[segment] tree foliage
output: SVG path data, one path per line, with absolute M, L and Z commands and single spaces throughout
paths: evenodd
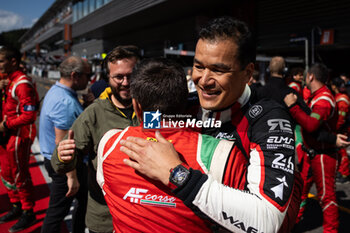
M 8 46 L 9 47 L 13 47 L 19 50 L 20 50 L 21 46 L 21 44 L 19 41 L 20 37 L 29 29 L 16 29 L 18 30 L 13 30 L 5 32 L 2 32 L 0 35 L 0 45 Z

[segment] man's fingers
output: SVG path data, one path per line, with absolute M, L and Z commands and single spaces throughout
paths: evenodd
M 129 136 L 127 140 L 121 140 L 120 143 L 122 146 L 126 147 L 131 150 L 136 152 L 139 153 L 143 150 L 144 150 L 143 147 L 147 145 L 147 143 L 150 143 L 147 141 L 145 142 L 148 142 L 144 144 L 143 145 L 142 141 L 140 145 L 138 142 L 135 142 L 138 141 L 140 140 L 137 140 L 138 139 L 140 139 L 142 138 L 130 137 Z M 129 138 L 132 138 L 131 139 L 130 141 Z M 136 139 L 136 140 L 137 141 L 134 140 Z
M 125 164 L 134 169 L 138 171 L 140 170 L 140 166 L 137 162 L 133 161 L 132 161 L 129 159 L 125 159 L 123 160 L 124 164 Z
M 73 157 L 72 155 L 60 155 L 60 158 L 61 160 L 66 162 L 67 161 L 71 161 Z
M 79 189 L 72 188 L 71 190 L 70 188 L 66 194 L 66 197 L 70 197 L 76 194 L 78 190 Z
M 65 196 L 68 197 L 69 197 L 73 195 L 73 191 L 72 188 L 69 188 L 68 191 Z
M 73 130 L 69 130 L 68 135 L 68 139 L 74 139 L 74 131 Z
M 158 141 L 159 142 L 163 143 L 167 143 L 168 142 L 161 134 L 159 130 L 157 130 L 155 134 L 156 138 Z
M 139 155 L 132 150 L 127 147 L 123 146 L 121 146 L 120 149 L 120 151 L 126 154 L 132 159 L 138 161 L 139 157 Z
M 75 146 L 75 141 L 71 139 L 68 139 L 64 140 L 58 143 L 60 144 L 57 145 L 61 146 L 71 144 Z
M 143 146 L 148 145 L 146 144 L 150 142 L 146 140 L 138 137 L 128 137 L 126 141 L 129 142 L 135 143 L 136 144 L 140 146 Z

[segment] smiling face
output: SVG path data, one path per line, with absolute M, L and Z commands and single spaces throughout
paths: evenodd
M 0 73 L 6 73 L 8 74 L 14 71 L 14 69 L 16 62 L 14 58 L 10 60 L 6 58 L 5 54 L 0 54 Z
M 130 105 L 131 103 L 130 86 L 130 82 L 129 78 L 136 63 L 136 58 L 132 58 L 128 59 L 124 58 L 126 59 L 117 60 L 113 62 L 108 63 L 109 69 L 109 82 L 113 95 L 119 103 L 121 105 L 116 107 L 126 107 Z
M 233 41 L 228 39 L 217 41 L 212 41 L 200 39 L 197 44 L 194 60 L 192 78 L 196 86 L 201 105 L 204 109 L 211 110 L 218 110 L 226 108 L 235 103 L 242 94 L 249 79 L 254 69 L 254 65 L 251 63 L 242 69 L 240 63 L 237 59 L 237 45 Z

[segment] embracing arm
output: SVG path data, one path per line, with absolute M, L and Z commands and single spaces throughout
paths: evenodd
M 214 180 L 213 176 L 204 174 L 197 170 L 190 169 L 190 175 L 186 183 L 182 186 L 172 191 L 189 207 L 197 207 L 203 213 L 219 224 L 235 232 L 240 232 L 239 229 L 249 230 L 251 232 L 277 232 L 282 224 L 285 212 L 281 211 L 265 199 L 251 192 L 235 189 L 224 185 Z M 150 142 L 140 138 L 130 137 L 125 141 L 119 142 L 122 144 L 121 151 L 129 155 L 130 159 L 125 159 L 124 163 L 130 166 L 149 177 L 156 180 L 160 180 L 165 185 L 169 185 L 169 181 L 170 169 L 175 167 L 182 162 L 177 153 L 170 142 L 166 141 L 157 131 L 156 136 L 158 142 Z

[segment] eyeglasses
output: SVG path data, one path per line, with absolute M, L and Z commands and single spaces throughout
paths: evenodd
M 131 79 L 130 78 L 131 74 L 116 74 L 118 75 L 110 76 L 110 77 L 118 83 L 122 83 L 126 77 L 127 80 Z

